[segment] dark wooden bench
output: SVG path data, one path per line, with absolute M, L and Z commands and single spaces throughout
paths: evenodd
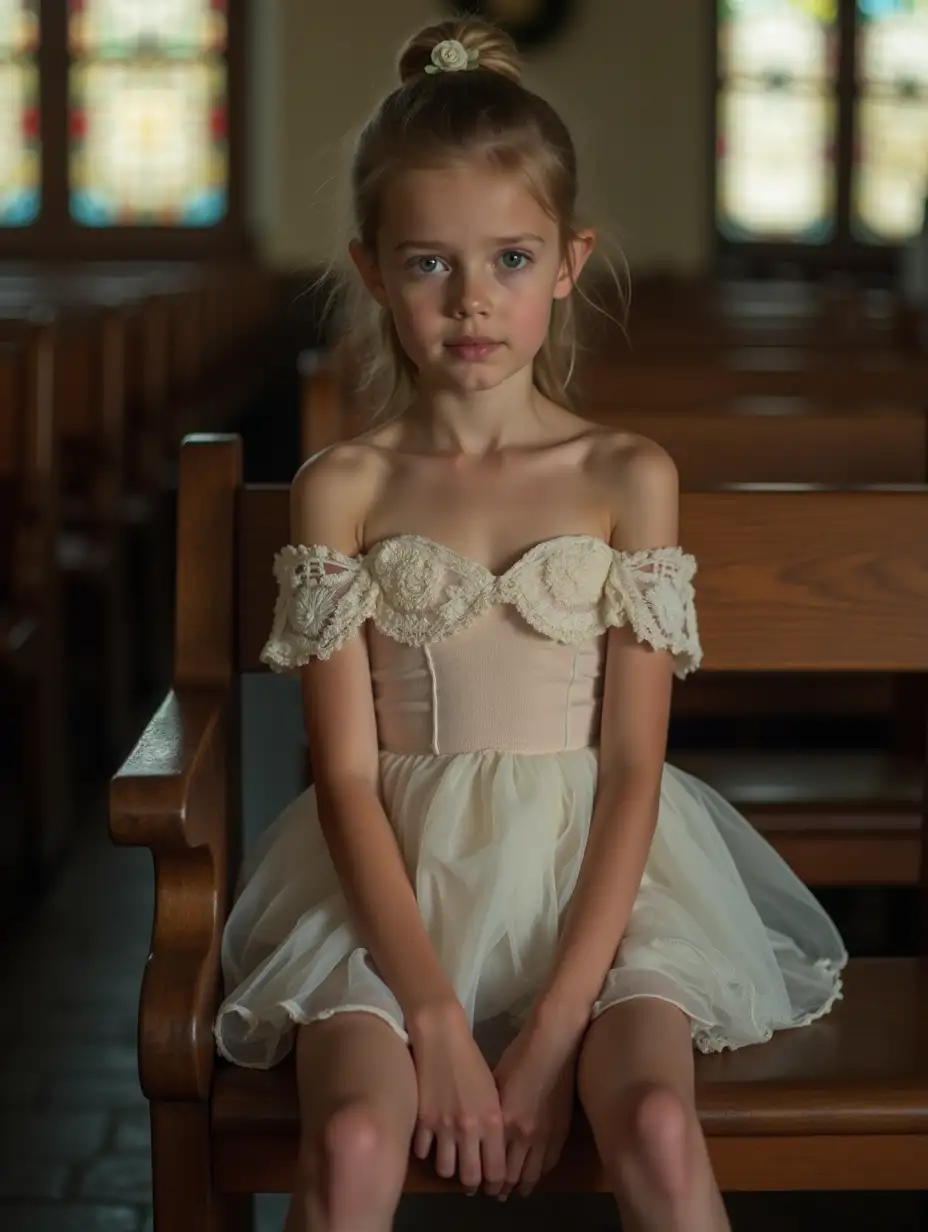
M 39 309 L 57 320 L 56 398 L 61 446 L 62 511 L 59 562 L 72 597 L 90 598 L 97 609 L 98 656 L 82 655 L 101 694 L 100 752 L 108 767 L 124 754 L 129 734 L 131 685 L 162 682 L 169 673 L 161 652 L 170 623 L 173 562 L 172 488 L 176 483 L 176 458 L 182 428 L 205 428 L 231 422 L 268 379 L 277 285 L 273 274 L 253 265 L 171 267 L 84 265 L 62 266 L 25 263 L 0 272 L 0 317 L 15 328 L 15 320 Z
M 138 427 L 150 459 L 152 428 L 171 457 L 184 431 L 205 429 L 219 422 L 230 422 L 266 379 L 272 337 L 279 320 L 279 285 L 275 273 L 253 263 L 192 264 L 113 264 L 90 262 L 65 263 L 9 263 L 0 274 L 0 315 L 13 308 L 42 304 L 55 311 L 66 306 L 123 306 L 141 309 L 141 318 L 152 327 L 146 346 L 162 347 L 166 327 L 168 354 L 162 366 L 167 406 L 153 419 L 149 402 Z M 136 428 L 133 389 L 135 375 L 129 370 L 127 441 L 131 449 Z M 160 307 L 150 315 L 144 310 L 155 301 Z M 167 322 L 155 320 L 162 310 Z
M 0 884 L 3 888 L 3 915 L 15 900 L 38 889 L 66 850 L 72 816 L 65 722 L 65 681 L 61 598 L 56 558 L 59 510 L 54 395 L 55 337 L 50 325 L 21 323 L 17 326 L 7 323 L 0 332 L 0 555 L 0 668 L 12 737 L 13 793 L 3 799 L 0 844 Z
M 107 764 L 122 756 L 130 737 L 131 664 L 130 617 L 126 576 L 126 387 L 127 317 L 124 307 L 66 306 L 56 310 L 56 397 L 60 443 L 62 516 L 57 559 L 66 583 L 69 605 L 69 625 L 78 612 L 87 625 L 79 647 L 72 636 L 72 664 L 80 662 L 86 669 L 83 681 L 87 696 L 96 695 L 99 746 L 95 751 Z
M 591 417 L 600 407 L 645 410 L 658 407 L 716 406 L 742 397 L 801 397 L 832 404 L 924 402 L 928 381 L 928 362 L 924 357 L 892 348 L 850 348 L 836 352 L 799 347 L 746 346 L 703 354 L 676 349 L 650 350 L 644 355 L 593 355 L 579 368 L 574 396 Z
M 205 269 L 194 290 L 172 296 L 171 344 L 182 383 L 177 396 L 173 399 L 170 418 L 176 434 L 173 443 L 175 450 L 183 433 L 207 430 L 231 424 L 261 391 L 274 367 L 278 332 L 282 324 L 277 280 L 272 273 L 254 265 L 232 265 Z
M 271 554 L 289 538 L 287 488 L 243 486 L 238 438 L 190 438 L 182 449 L 174 685 L 110 787 L 110 831 L 117 844 L 149 847 L 155 864 L 157 900 L 151 954 L 143 979 L 139 1030 L 141 1082 L 151 1104 L 156 1232 L 248 1228 L 251 1193 L 290 1189 L 298 1138 L 298 1111 L 291 1063 L 267 1072 L 241 1070 L 217 1061 L 210 1030 L 220 994 L 219 943 L 241 854 L 239 676 L 257 669 L 274 602 Z M 706 672 L 854 671 L 926 673 L 928 659 L 928 490 L 844 492 L 799 490 L 684 494 L 681 541 L 699 558 L 698 599 Z M 723 1189 L 925 1189 L 928 1167 L 928 968 L 923 959 L 854 959 L 847 974 L 845 998 L 827 1019 L 758 1047 L 698 1060 L 698 1102 Z M 796 865 L 844 881 L 862 832 L 858 823 L 829 831 L 827 859 L 819 856 L 822 834 L 776 842 Z M 580 1109 L 567 1148 L 545 1187 L 575 1192 L 607 1188 Z M 866 833 L 868 862 L 886 861 L 925 890 L 924 795 L 919 795 L 917 837 L 907 831 L 904 854 L 881 826 Z M 456 1189 L 413 1158 L 406 1187 L 411 1191 Z M 788 795 L 791 767 L 784 761 L 780 780 Z
M 662 278 L 636 278 L 627 314 L 609 281 L 593 287 L 592 295 L 612 317 L 599 321 L 603 349 L 620 356 L 642 356 L 669 349 L 719 353 L 740 346 L 787 346 L 826 351 L 907 345 L 909 338 L 906 308 L 898 295 L 883 289 L 860 289 L 849 286 L 824 286 L 808 282 Z M 625 335 L 619 336 L 615 320 L 625 320 Z

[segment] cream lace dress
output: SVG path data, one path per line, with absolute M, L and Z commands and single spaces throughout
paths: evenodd
M 539 543 L 501 575 L 424 537 L 398 534 L 353 559 L 321 545 L 286 546 L 274 560 L 279 596 L 263 660 L 278 671 L 294 670 L 314 656 L 328 658 L 353 637 L 367 636 L 379 736 L 382 799 L 398 840 L 429 935 L 486 1056 L 497 1055 L 526 1014 L 556 952 L 559 924 L 577 880 L 593 808 L 599 760 L 598 741 L 607 628 L 628 623 L 639 640 L 672 653 L 678 678 L 699 666 L 700 652 L 692 582 L 697 562 L 677 547 L 624 554 L 594 536 L 567 535 Z M 840 936 L 818 902 L 746 820 L 711 787 L 667 764 L 664 769 L 658 823 L 631 919 L 592 1013 L 594 1017 L 620 1001 L 643 996 L 663 998 L 690 1016 L 694 1044 L 705 1053 L 765 1041 L 775 1029 L 801 1026 L 826 1013 L 839 996 L 846 955 Z M 350 1010 L 370 1011 L 405 1038 L 403 1013 L 355 931 L 317 819 L 313 787 L 298 796 L 263 835 L 244 865 L 221 947 L 226 996 L 216 1018 L 215 1036 L 220 1053 L 241 1066 L 270 1068 L 290 1051 L 295 1025 Z

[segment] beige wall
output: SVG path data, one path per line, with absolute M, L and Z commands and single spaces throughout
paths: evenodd
M 582 0 L 570 29 L 553 46 L 530 56 L 524 79 L 559 108 L 573 130 L 580 154 L 583 192 L 594 220 L 619 242 L 634 271 L 661 269 L 696 272 L 705 264 L 710 226 L 707 212 L 709 63 L 711 6 L 701 0 Z M 393 59 L 404 36 L 445 12 L 438 0 L 257 0 L 254 16 L 252 122 L 255 150 L 251 205 L 263 253 L 276 266 L 289 271 L 328 258 L 339 232 L 338 190 L 345 138 L 363 120 L 380 95 L 394 84 Z

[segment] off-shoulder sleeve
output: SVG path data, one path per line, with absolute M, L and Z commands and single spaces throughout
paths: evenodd
M 677 546 L 631 552 L 615 551 L 605 587 L 606 626 L 630 625 L 639 641 L 646 642 L 656 649 L 671 651 L 674 663 L 674 674 L 681 679 L 699 667 L 702 658 L 692 581 L 697 567 L 695 559 Z
M 260 655 L 260 660 L 278 672 L 291 671 L 308 663 L 312 657 L 327 659 L 357 632 L 373 611 L 375 584 L 360 557 L 349 557 L 323 545 L 287 545 L 274 557 L 273 570 L 278 587 L 271 633 Z

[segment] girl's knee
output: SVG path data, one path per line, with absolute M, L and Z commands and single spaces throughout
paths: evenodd
M 358 1100 L 341 1106 L 329 1116 L 316 1136 L 306 1141 L 301 1148 L 300 1173 L 306 1180 L 320 1182 L 334 1198 L 341 1189 L 364 1190 L 367 1199 L 384 1198 L 402 1187 L 408 1160 L 408 1144 L 400 1141 L 398 1132 L 391 1124 L 389 1116 L 369 1101 Z
M 621 1111 L 612 1166 L 612 1170 L 619 1184 L 630 1178 L 641 1179 L 643 1174 L 649 1182 L 670 1197 L 680 1196 L 686 1189 L 695 1169 L 701 1133 L 694 1109 L 686 1105 L 670 1087 L 656 1083 L 648 1083 L 630 1091 Z
M 332 1162 L 343 1162 L 348 1166 L 355 1164 L 359 1167 L 370 1164 L 385 1157 L 389 1153 L 391 1145 L 390 1136 L 384 1117 L 368 1102 L 359 1101 L 342 1106 L 331 1115 L 323 1128 L 322 1145 L 326 1159 Z

